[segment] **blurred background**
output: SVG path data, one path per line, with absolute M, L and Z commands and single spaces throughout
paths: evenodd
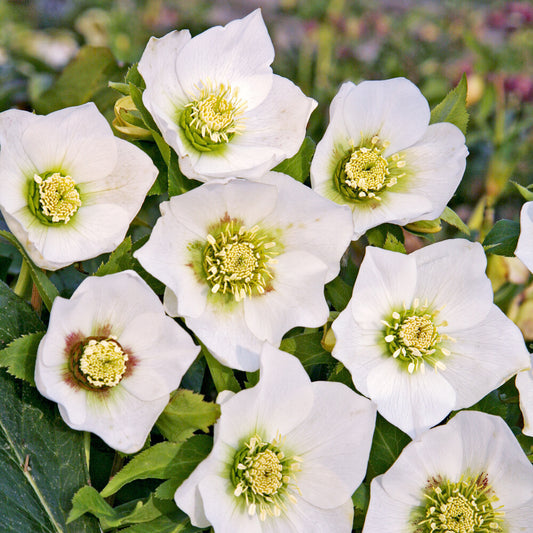
M 470 116 L 467 138 L 470 153 L 465 176 L 450 205 L 473 230 L 473 238 L 480 240 L 498 219 L 518 220 L 520 208 L 524 201 L 511 181 L 527 186 L 533 182 L 533 3 L 524 1 L 406 0 L 267 0 L 260 2 L 249 0 L 215 1 L 199 0 L 0 0 L 0 111 L 14 107 L 44 113 L 93 99 L 111 121 L 118 93 L 106 86 L 109 80 L 121 82 L 129 64 L 137 62 L 150 36 L 161 36 L 174 29 L 189 28 L 194 35 L 214 25 L 228 23 L 260 6 L 276 50 L 273 71 L 290 79 L 320 103 L 311 118 L 308 133 L 317 143 L 327 126 L 329 103 L 344 80 L 384 79 L 403 75 L 419 86 L 432 108 L 457 84 L 464 72 L 468 80 L 468 104 Z M 533 288 L 525 291 L 528 275 L 507 258 L 490 256 L 489 271 L 495 291 L 507 286 L 515 287 L 501 306 L 518 320 L 528 339 L 533 339 Z M 73 86 L 77 68 L 91 71 L 90 81 Z M 61 79 L 62 71 L 72 60 L 70 77 Z M 437 239 L 447 236 L 448 228 Z

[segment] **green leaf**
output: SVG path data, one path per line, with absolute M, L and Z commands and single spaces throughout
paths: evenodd
M 82 520 L 72 527 L 66 526 L 66 519 L 72 496 L 79 488 L 89 482 L 84 450 L 83 433 L 73 431 L 67 427 L 57 412 L 55 405 L 41 397 L 35 389 L 12 378 L 0 369 L 0 506 L 2 510 L 2 531 L 31 531 L 47 533 L 78 533 L 98 531 L 95 522 L 89 518 Z
M 312 365 L 323 364 L 329 364 L 335 361 L 330 354 L 323 348 L 321 343 L 322 337 L 322 330 L 313 329 L 297 335 L 283 339 L 280 345 L 280 349 L 291 354 L 295 355 L 306 369 Z
M 182 445 L 178 454 L 175 459 L 174 468 L 171 478 L 160 485 L 155 492 L 156 496 L 161 499 L 172 499 L 177 489 L 199 464 L 202 461 L 208 456 L 211 451 L 213 444 L 212 438 L 206 435 L 195 435 Z
M 470 230 L 466 224 L 462 220 L 450 207 L 446 207 L 442 214 L 441 213 L 440 219 L 443 220 L 454 227 L 458 229 L 466 235 L 470 235 Z
M 108 111 L 109 116 L 112 116 L 112 110 L 117 95 L 108 85 L 108 81 L 113 78 L 120 79 L 123 75 L 123 70 L 118 65 L 110 50 L 103 47 L 84 46 L 79 51 L 75 58 L 68 64 L 54 84 L 32 103 L 38 114 L 46 114 L 64 108 L 83 104 L 91 101 L 95 102 L 101 112 Z
M 360 530 L 363 526 L 365 518 L 369 503 L 370 495 L 370 490 L 368 484 L 362 483 L 355 492 L 352 497 L 352 501 L 354 506 L 354 516 L 353 527 Z
M 241 388 L 233 373 L 233 370 L 223 365 L 216 359 L 212 356 L 205 346 L 202 345 L 202 352 L 205 358 L 217 392 L 220 392 L 225 390 L 229 390 L 233 392 L 239 392 Z
M 526 201 L 533 201 L 533 190 L 531 190 L 532 185 L 528 186 L 527 188 L 511 180 L 511 182 L 516 188 L 522 196 Z
M 367 472 L 367 479 L 371 479 L 385 472 L 395 461 L 403 449 L 411 440 L 408 436 L 399 429 L 387 421 L 378 413 L 376 421 L 376 425 L 371 448 Z
M 282 172 L 292 177 L 298 181 L 304 183 L 309 176 L 311 161 L 315 152 L 316 144 L 310 137 L 305 137 L 305 138 L 298 152 L 291 158 L 285 160 L 278 165 L 272 170 Z
M 327 299 L 332 305 L 335 310 L 340 312 L 346 307 L 352 295 L 353 287 L 347 283 L 342 278 L 338 277 L 325 285 L 325 292 Z
M 129 235 L 111 254 L 106 264 L 102 263 L 95 274 L 97 276 L 103 276 L 134 268 L 134 260 L 132 256 L 132 243 L 131 238 Z
M 202 395 L 186 389 L 179 389 L 172 394 L 169 403 L 155 424 L 165 438 L 173 442 L 183 442 L 193 435 L 195 431 L 200 430 L 205 432 L 209 432 L 209 427 L 213 425 L 220 415 L 220 406 L 216 403 L 204 401 L 204 397 Z
M 57 289 L 42 270 L 35 265 L 24 248 L 12 233 L 0 229 L 0 237 L 2 237 L 15 246 L 19 251 L 28 265 L 32 279 L 46 307 L 49 311 L 51 310 L 53 301 L 59 294 Z
M 166 514 L 150 522 L 138 525 L 131 526 L 125 529 L 121 529 L 120 533 L 194 533 L 204 531 L 204 529 L 195 527 L 191 524 L 188 516 L 180 510 L 176 508 L 174 512 Z
M 466 74 L 464 74 L 456 87 L 448 93 L 446 97 L 431 111 L 431 115 L 430 124 L 445 122 L 450 122 L 459 128 L 464 135 L 466 135 L 468 121 L 469 117 L 466 106 L 467 84 Z
M 35 371 L 35 364 L 38 346 L 45 332 L 41 331 L 36 333 L 25 335 L 11 342 L 7 347 L 0 351 L 0 367 L 6 367 L 8 372 L 15 377 L 24 380 L 35 387 L 34 375 Z
M 504 219 L 498 221 L 492 228 L 486 236 L 483 242 L 483 246 L 485 250 L 486 254 L 492 254 L 510 257 L 514 256 L 514 254 L 520 233 L 520 226 L 519 222 Z
M 132 84 L 138 87 L 143 88 L 145 87 L 145 83 L 142 77 L 138 71 L 138 64 L 133 64 L 128 70 L 124 80 L 128 84 Z
M 368 230 L 366 234 L 369 244 L 389 250 L 404 253 L 406 253 L 403 233 L 401 227 L 387 223 Z
M 179 479 L 181 483 L 192 471 L 198 463 L 206 456 L 212 445 L 212 439 L 207 436 L 199 435 L 193 437 L 185 443 L 161 442 L 143 451 L 132 458 L 109 482 L 101 492 L 102 497 L 107 497 L 115 493 L 123 486 L 135 480 L 152 478 L 157 479 Z

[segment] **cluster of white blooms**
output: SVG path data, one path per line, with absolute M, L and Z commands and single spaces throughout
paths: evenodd
M 530 532 L 533 518 L 533 468 L 503 420 L 480 413 L 460 413 L 446 425 L 431 429 L 454 411 L 470 407 L 516 374 L 527 434 L 533 435 L 533 378 L 530 358 L 520 331 L 494 303 L 482 245 L 461 239 L 443 241 L 407 254 L 367 246 L 348 305 L 331 324 L 336 341 L 332 354 L 349 370 L 358 393 L 341 383 L 311 381 L 298 358 L 277 350 L 285 334 L 294 327 L 318 328 L 327 324 L 330 314 L 323 287 L 338 275 L 342 258 L 351 242 L 382 223 L 405 224 L 440 217 L 466 170 L 465 136 L 451 123 L 430 124 L 429 105 L 418 89 L 404 78 L 343 84 L 331 104 L 329 125 L 311 162 L 311 188 L 273 168 L 299 151 L 315 102 L 290 81 L 272 73 L 273 45 L 258 9 L 246 17 L 192 38 L 187 29 L 150 40 L 137 67 L 146 85 L 142 100 L 166 142 L 177 155 L 182 174 L 205 183 L 160 205 L 161 214 L 147 242 L 133 254 L 143 268 L 165 285 L 164 302 L 131 270 L 84 280 L 69 300 L 58 297 L 52 306 L 48 330 L 39 346 L 34 379 L 41 394 L 58 403 L 61 416 L 72 429 L 91 431 L 117 450 L 130 454 L 142 449 L 150 431 L 201 349 L 173 317 L 178 317 L 220 363 L 234 369 L 261 372 L 257 386 L 235 393 L 219 393 L 221 415 L 214 428 L 214 449 L 178 489 L 174 499 L 194 525 L 220 533 L 351 532 L 353 519 L 352 495 L 365 477 L 377 412 L 414 439 L 387 473 L 374 479 L 364 533 Z M 0 209 L 10 229 L 38 266 L 52 271 L 116 249 L 158 175 L 155 165 L 141 149 L 117 137 L 92 103 L 40 116 L 14 109 L 0 114 Z M 533 270 L 533 204 L 524 205 L 517 256 Z

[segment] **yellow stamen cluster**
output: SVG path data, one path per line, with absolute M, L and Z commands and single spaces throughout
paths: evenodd
M 503 520 L 505 513 L 499 509 L 494 509 L 493 505 L 498 499 L 487 482 L 486 474 L 473 478 L 467 478 L 454 483 L 448 481 L 429 487 L 423 495 L 427 502 L 418 512 L 421 517 L 414 520 L 416 533 L 503 533 Z
M 353 147 L 337 166 L 334 178 L 338 191 L 349 199 L 364 200 L 372 199 L 381 201 L 380 193 L 396 184 L 398 180 L 406 175 L 401 169 L 407 164 L 402 154 L 396 153 L 387 158 L 382 155 L 390 143 L 380 140 L 379 136 L 375 135 L 368 141 L 364 142 L 357 147 Z
M 419 300 L 415 299 L 409 309 L 405 304 L 402 311 L 394 311 L 388 320 L 381 320 L 384 327 L 384 339 L 392 356 L 407 365 L 407 370 L 410 374 L 418 370 L 424 373 L 426 362 L 436 370 L 445 370 L 446 366 L 441 360 L 448 356 L 452 353 L 443 345 L 444 341 L 455 341 L 449 336 L 439 332 L 439 327 L 447 326 L 446 322 L 435 323 L 439 312 L 430 310 L 427 302 L 421 305 Z
M 268 236 L 260 231 L 259 225 L 248 229 L 232 220 L 222 226 L 216 236 L 208 234 L 203 258 L 204 268 L 208 282 L 211 286 L 211 292 L 224 294 L 231 293 L 237 302 L 256 294 L 264 294 L 268 284 L 273 277 L 269 266 L 275 263 L 274 256 L 278 254 L 276 250 L 276 242 L 269 240 Z
M 53 223 L 62 221 L 66 224 L 75 213 L 81 205 L 81 199 L 74 180 L 69 176 L 64 176 L 57 172 L 43 180 L 41 176 L 34 174 L 34 180 L 38 187 L 40 206 L 43 214 L 47 217 L 51 217 Z
M 286 507 L 286 499 L 293 504 L 297 499 L 287 490 L 300 491 L 293 481 L 294 472 L 300 471 L 301 458 L 297 456 L 288 457 L 278 448 L 282 441 L 281 437 L 276 438 L 272 443 L 264 442 L 259 435 L 254 435 L 235 455 L 233 468 L 231 472 L 231 479 L 235 487 L 234 496 L 244 498 L 248 514 L 253 515 L 257 513 L 261 521 L 265 520 L 267 516 L 278 517 Z
M 96 388 L 116 386 L 121 380 L 126 370 L 126 361 L 128 361 L 128 356 L 116 341 L 112 339 L 97 340 L 91 339 L 84 347 L 79 362 L 79 369 L 89 384 Z
M 243 128 L 241 119 L 246 105 L 238 96 L 238 88 L 233 89 L 229 86 L 221 83 L 216 85 L 208 81 L 199 91 L 199 95 L 186 105 L 189 110 L 188 126 L 196 131 L 204 138 L 208 138 L 214 143 L 229 142 L 231 135 L 241 132 Z

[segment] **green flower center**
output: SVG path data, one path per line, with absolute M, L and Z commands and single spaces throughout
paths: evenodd
M 279 447 L 281 439 L 277 438 L 271 443 L 263 441 L 259 435 L 255 435 L 235 454 L 230 476 L 235 489 L 233 494 L 244 502 L 250 515 L 257 513 L 263 522 L 267 516 L 280 516 L 282 510 L 286 509 L 286 499 L 293 503 L 297 500 L 288 490 L 298 490 L 293 481 L 294 473 L 300 470 L 301 458 L 296 456 L 286 457 Z
M 122 379 L 127 369 L 127 362 L 129 357 L 115 338 L 107 337 L 96 337 L 85 339 L 73 347 L 70 358 L 70 362 L 69 366 L 72 374 L 79 384 L 90 390 L 104 390 L 116 386 Z
M 79 192 L 73 179 L 67 175 L 65 176 L 58 172 L 44 174 L 44 178 L 39 175 L 35 174 L 29 188 L 29 200 L 28 205 L 31 211 L 43 222 L 48 225 L 59 223 L 68 223 L 71 218 L 82 204 Z
M 203 269 L 212 293 L 232 294 L 236 301 L 240 301 L 246 297 L 263 294 L 268 290 L 269 284 L 273 277 L 271 266 L 275 261 L 274 257 L 280 253 L 280 245 L 272 237 L 257 226 L 248 229 L 237 221 L 233 219 L 223 223 L 207 236 L 207 240 L 203 252 Z
M 382 193 L 397 183 L 399 179 L 407 175 L 402 170 L 406 163 L 402 155 L 397 153 L 387 158 L 382 155 L 389 143 L 380 141 L 379 136 L 374 136 L 370 141 L 364 142 L 359 147 L 353 147 L 339 162 L 335 170 L 334 181 L 335 187 L 346 199 L 364 201 L 372 199 L 380 202 Z
M 447 366 L 441 361 L 452 353 L 445 347 L 446 341 L 454 341 L 451 337 L 445 334 L 439 333 L 439 327 L 446 326 L 446 322 L 436 323 L 439 311 L 431 311 L 427 304 L 421 306 L 419 300 L 415 299 L 411 308 L 393 312 L 390 317 L 382 321 L 384 326 L 383 333 L 384 340 L 391 355 L 406 367 L 408 372 L 412 373 L 419 370 L 424 372 L 426 363 L 438 370 L 445 370 Z
M 415 511 L 413 523 L 415 527 L 414 533 L 496 533 L 503 532 L 503 519 L 505 514 L 500 508 L 494 509 L 493 504 L 498 500 L 487 481 L 487 476 L 483 474 L 475 478 L 466 478 L 456 482 L 445 481 L 432 483 L 424 492 L 425 503 Z
M 187 138 L 198 151 L 213 151 L 228 143 L 234 135 L 242 132 L 242 116 L 246 105 L 239 97 L 237 88 L 233 89 L 229 86 L 222 84 L 214 86 L 210 81 L 199 90 L 199 94 L 190 101 L 186 106 L 180 117 L 180 124 Z

